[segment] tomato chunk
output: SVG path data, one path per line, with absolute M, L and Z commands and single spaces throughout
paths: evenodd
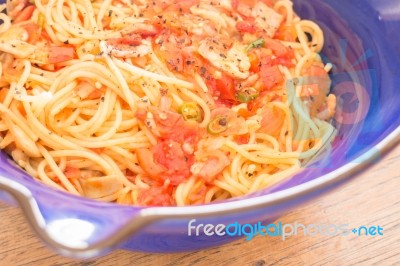
M 280 83 L 283 82 L 284 78 L 278 67 L 273 65 L 272 64 L 271 56 L 265 56 L 261 58 L 261 60 L 260 75 L 263 82 L 266 90 L 270 90 L 271 89 Z
M 238 21 L 235 26 L 238 31 L 242 33 L 249 33 L 253 34 L 256 33 L 256 29 L 255 24 L 247 21 Z
M 18 14 L 17 14 L 13 21 L 13 23 L 18 23 L 20 22 L 29 20 L 32 16 L 33 13 L 36 8 L 34 5 L 30 5 L 26 7 Z
M 209 70 L 209 68 L 207 68 L 205 76 L 206 83 L 207 85 L 211 90 L 213 94 L 213 95 L 217 97 L 219 102 L 222 103 L 226 104 L 229 106 L 233 104 L 237 101 L 235 93 L 235 83 L 233 78 L 226 74 L 227 73 L 222 72 L 220 78 L 213 78 L 211 74 L 208 74 L 213 70 Z
M 178 185 L 190 176 L 190 167 L 193 162 L 193 156 L 190 155 L 184 152 L 181 144 L 171 140 L 163 140 L 158 143 L 152 150 L 154 155 L 155 162 L 163 166 L 167 169 L 167 173 L 160 176 L 163 180 L 169 179 L 172 185 Z
M 70 60 L 74 58 L 75 56 L 75 50 L 73 47 L 67 46 L 51 46 L 49 50 L 49 63 L 54 64 L 54 63 L 58 63 Z
M 34 44 L 39 40 L 41 36 L 41 32 L 38 25 L 32 22 L 26 24 L 24 24 L 23 27 L 26 31 L 27 32 L 29 37 L 28 38 L 28 43 Z
M 165 188 L 163 187 L 151 187 L 151 188 L 144 190 L 140 191 L 138 197 L 138 202 L 140 205 L 151 206 L 171 206 L 175 205 L 170 192 Z

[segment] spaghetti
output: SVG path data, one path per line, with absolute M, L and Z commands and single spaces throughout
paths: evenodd
M 112 201 L 123 204 L 162 206 L 200 204 L 248 194 L 279 182 L 299 171 L 303 162 L 313 157 L 334 134 L 335 128 L 328 122 L 335 113 L 336 97 L 329 93 L 330 81 L 328 73 L 332 65 L 324 65 L 319 54 L 324 42 L 323 32 L 314 22 L 300 19 L 295 13 L 289 0 L 198 0 L 134 1 L 118 0 L 34 0 L 13 0 L 0 7 L 3 12 L 7 6 L 7 15 L 1 13 L 0 41 L 0 146 L 30 175 L 51 187 L 102 201 Z

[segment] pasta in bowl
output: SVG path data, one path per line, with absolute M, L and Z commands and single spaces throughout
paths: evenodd
M 61 254 L 78 257 L 89 257 L 105 253 L 117 247 L 143 251 L 164 252 L 193 250 L 227 243 L 235 238 L 227 236 L 191 236 L 187 234 L 189 220 L 196 218 L 198 223 L 208 224 L 249 223 L 274 219 L 286 211 L 326 191 L 339 181 L 362 169 L 399 140 L 399 99 L 394 97 L 399 80 L 399 59 L 398 14 L 389 7 L 397 5 L 396 1 L 349 1 L 295 0 L 292 14 L 286 1 L 220 1 L 221 5 L 228 3 L 237 10 L 241 19 L 231 20 L 233 33 L 224 32 L 229 25 L 220 24 L 232 13 L 221 11 L 226 7 L 212 4 L 192 7 L 192 1 L 176 2 L 170 12 L 162 6 L 162 14 L 153 17 L 152 25 L 157 37 L 146 28 L 121 32 L 127 25 L 148 18 L 134 7 L 134 16 L 123 19 L 122 14 L 132 8 L 128 2 L 105 2 L 101 4 L 78 1 L 68 4 L 61 1 L 31 3 L 23 2 L 19 9 L 28 20 L 7 24 L 7 16 L 1 15 L 2 29 L 20 23 L 26 26 L 14 32 L 17 42 L 1 42 L 1 53 L 12 54 L 13 60 L 2 60 L 2 96 L 9 105 L 1 110 L 3 145 L 10 140 L 10 146 L 4 150 L 16 158 L 11 160 L 4 152 L 0 156 L 0 181 L 0 199 L 17 201 L 38 236 Z M 243 7 L 260 3 L 273 21 L 281 21 L 278 28 L 272 24 L 260 30 L 260 21 L 265 21 L 257 12 Z M 184 14 L 193 16 L 188 22 L 178 21 L 188 32 L 178 30 L 162 34 L 164 18 L 168 28 L 176 26 L 181 7 Z M 120 33 L 115 35 L 109 28 L 112 16 Z M 32 35 L 45 41 L 39 47 L 28 38 Z M 199 17 L 200 30 L 191 28 L 194 17 Z M 141 207 L 137 205 L 190 205 L 171 207 Z M 200 23 L 214 18 L 216 29 Z M 189 43 L 185 35 L 199 34 L 199 38 Z M 218 40 L 213 49 L 225 49 L 221 53 L 210 50 L 212 40 Z M 33 147 L 32 154 L 26 154 L 33 141 L 40 154 Z M 161 12 L 148 5 L 146 12 Z M 111 12 L 101 11 L 102 5 L 110 7 Z M 285 27 L 289 16 L 294 27 Z M 24 140 L 27 133 L 32 142 L 28 145 Z M 99 32 L 104 35 L 96 41 L 92 40 Z M 14 166 L 13 161 L 18 162 L 26 171 Z M 227 41 L 219 38 L 226 33 L 230 36 Z M 184 61 L 187 52 L 195 58 Z M 319 155 L 320 147 L 330 152 Z M 215 7 L 222 13 L 213 17 Z M 40 174 L 47 184 L 37 181 Z M 93 11 L 101 15 L 92 20 Z M 19 64 L 6 68 L 7 62 Z M 98 201 L 80 197 L 80 193 Z M 118 201 L 122 205 L 100 201 Z M 180 31 L 184 38 L 175 38 Z M 11 133 L 23 138 L 11 138 Z M 186 50 L 191 45 L 197 50 Z M 96 27 L 104 22 L 102 30 Z M 72 193 L 62 193 L 69 188 Z
M 251 193 L 281 181 L 299 171 L 303 162 L 317 154 L 324 144 L 334 139 L 335 128 L 328 122 L 335 114 L 336 96 L 329 94 L 331 82 L 328 73 L 332 65 L 324 63 L 319 55 L 324 43 L 323 32 L 317 24 L 296 16 L 291 1 L 170 1 L 90 1 L 84 7 L 82 2 L 50 1 L 9 1 L 8 16 L 2 28 L 0 49 L 2 62 L 1 109 L 2 140 L 0 147 L 8 152 L 17 163 L 31 175 L 49 186 L 94 199 L 133 205 L 165 206 L 201 204 Z

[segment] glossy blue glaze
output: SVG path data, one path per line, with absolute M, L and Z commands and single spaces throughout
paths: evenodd
M 294 187 L 315 179 L 340 167 L 366 153 L 395 129 L 400 126 L 400 98 L 396 92 L 400 86 L 400 11 L 399 0 L 294 0 L 296 10 L 301 17 L 316 21 L 323 28 L 326 38 L 326 45 L 322 53 L 324 60 L 335 65 L 332 72 L 333 90 L 340 100 L 338 113 L 344 115 L 336 117 L 335 124 L 339 131 L 338 138 L 330 155 L 309 165 L 303 172 L 271 188 L 243 197 L 229 200 L 235 202 L 277 192 Z M 0 154 L 0 175 L 16 181 L 29 189 L 36 200 L 46 223 L 66 218 L 74 218 L 90 222 L 94 227 L 94 232 L 89 239 L 90 243 L 107 236 L 120 229 L 131 219 L 138 215 L 141 208 L 121 206 L 97 202 L 63 193 L 47 187 L 32 179 L 13 165 L 5 155 Z M 128 249 L 155 252 L 188 251 L 218 245 L 234 240 L 230 237 L 187 237 L 188 219 L 158 221 L 146 227 L 119 246 Z M 244 223 L 276 219 L 285 212 L 333 187 L 333 183 L 322 190 L 316 190 L 304 196 L 295 198 L 285 202 L 261 209 L 222 216 L 197 219 L 197 223 L 210 223 L 214 224 L 236 222 Z M 0 198 L 8 201 L 6 196 L 0 192 Z M 196 208 L 208 209 L 207 205 Z

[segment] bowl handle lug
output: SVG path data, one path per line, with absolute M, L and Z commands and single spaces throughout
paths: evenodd
M 161 218 L 156 215 L 147 215 L 141 211 L 146 209 L 121 206 L 112 206 L 104 208 L 96 208 L 97 212 L 93 213 L 93 208 L 88 207 L 86 212 L 85 207 L 77 206 L 72 206 L 67 212 L 65 209 L 54 206 L 57 201 L 46 202 L 35 196 L 32 193 L 27 187 L 15 181 L 0 175 L 0 190 L 11 196 L 21 209 L 33 230 L 48 246 L 60 254 L 64 256 L 82 259 L 87 258 L 91 258 L 105 254 L 119 247 L 126 240 L 144 227 Z

